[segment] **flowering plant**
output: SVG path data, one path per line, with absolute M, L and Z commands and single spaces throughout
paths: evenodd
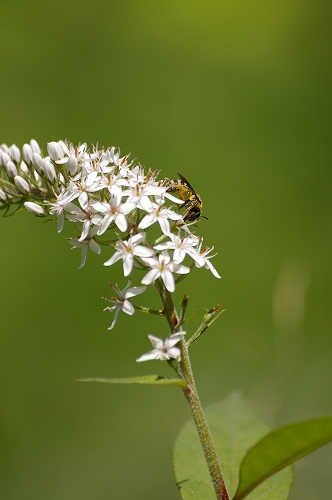
M 130 280 L 122 290 L 115 284 L 111 284 L 116 296 L 104 299 L 111 304 L 104 308 L 114 314 L 109 330 L 115 327 L 118 315 L 121 311 L 131 316 L 138 310 L 164 317 L 169 325 L 169 335 L 164 339 L 148 334 L 153 349 L 137 357 L 136 362 L 155 360 L 166 361 L 177 374 L 175 379 L 159 377 L 155 375 L 124 379 L 81 379 L 107 383 L 132 383 L 158 385 L 173 385 L 181 388 L 188 402 L 204 454 L 207 470 L 194 471 L 200 460 L 200 449 L 191 449 L 192 438 L 190 427 L 182 431 L 175 447 L 174 464 L 176 479 L 182 498 L 211 498 L 239 500 L 246 497 L 268 499 L 272 488 L 276 498 L 288 498 L 293 473 L 286 466 L 332 438 L 332 419 L 319 419 L 290 426 L 268 433 L 263 424 L 250 414 L 238 396 L 233 397 L 207 413 L 215 420 L 213 441 L 197 392 L 189 356 L 189 348 L 216 319 L 221 313 L 218 305 L 205 313 L 198 329 L 188 337 L 184 328 L 189 297 L 184 295 L 179 312 L 175 307 L 173 297 L 177 284 L 196 268 L 210 271 L 215 278 L 221 278 L 211 261 L 213 247 L 204 247 L 202 238 L 196 235 L 196 221 L 200 212 L 189 214 L 185 200 L 173 195 L 168 179 L 158 180 L 159 172 L 150 170 L 146 173 L 142 166 L 113 147 L 106 149 L 93 147 L 91 152 L 84 143 L 75 148 L 69 141 L 49 142 L 47 148 L 48 154 L 44 157 L 37 142 L 33 139 L 20 150 L 16 145 L 0 147 L 0 207 L 7 212 L 11 207 L 24 208 L 36 216 L 56 218 L 59 233 L 63 229 L 65 220 L 72 222 L 78 235 L 69 239 L 71 246 L 81 250 L 80 269 L 85 265 L 89 250 L 99 254 L 103 245 L 112 252 L 103 264 L 110 267 L 122 260 L 124 278 L 130 276 L 135 268 L 144 272 L 139 283 L 132 287 Z M 162 308 L 158 310 L 132 304 L 131 299 L 144 293 L 149 285 L 154 286 L 160 296 Z M 230 444 L 231 427 L 236 429 L 237 439 Z M 276 449 L 282 441 L 284 445 L 281 451 Z M 252 429 L 248 435 L 248 421 Z M 303 438 L 299 445 L 299 436 Z

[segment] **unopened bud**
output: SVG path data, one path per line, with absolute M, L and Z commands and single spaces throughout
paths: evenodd
M 17 169 L 14 163 L 10 160 L 6 163 L 6 168 L 7 174 L 9 178 L 13 179 L 18 173 Z
M 32 139 L 30 142 L 30 146 L 32 150 L 33 153 L 38 153 L 40 156 L 41 152 L 39 145 L 36 140 Z
M 70 156 L 67 163 L 66 168 L 67 166 L 67 172 L 72 176 L 74 176 L 77 172 L 78 163 L 76 157 L 74 156 Z
M 17 163 L 19 163 L 21 158 L 21 154 L 19 148 L 14 144 L 12 145 L 11 145 L 9 149 L 9 153 L 12 159 L 13 160 Z
M 26 180 L 22 177 L 18 175 L 17 174 L 14 178 L 14 182 L 16 186 L 22 194 L 27 194 L 30 192 L 30 188 Z
M 60 160 L 64 155 L 61 146 L 56 142 L 53 141 L 53 142 L 48 143 L 47 148 L 50 157 L 53 161 Z
M 44 161 L 42 157 L 41 157 L 39 153 L 35 153 L 35 151 L 32 156 L 32 159 L 33 165 L 36 170 L 40 176 L 43 172 L 44 174 Z
M 32 158 L 33 152 L 31 146 L 28 144 L 24 144 L 22 150 L 22 154 L 25 161 L 29 166 L 32 162 Z
M 33 202 L 25 202 L 24 205 L 25 208 L 30 212 L 37 216 L 40 216 L 45 215 L 45 211 L 42 206 L 39 205 Z
M 6 166 L 7 162 L 12 160 L 11 159 L 10 156 L 4 151 L 1 148 L 0 151 L 0 165 L 5 166 Z
M 50 160 L 46 159 L 44 161 L 44 171 L 45 175 L 50 182 L 52 184 L 53 184 L 56 178 L 56 172 L 54 167 Z
M 1 188 L 0 191 L 0 200 L 3 201 L 7 201 L 7 197 L 5 193 Z
M 28 169 L 27 165 L 23 159 L 20 164 L 20 171 L 24 173 L 28 173 L 29 169 Z

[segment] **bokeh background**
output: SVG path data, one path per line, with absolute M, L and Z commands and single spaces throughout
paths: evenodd
M 213 261 L 223 278 L 217 281 L 207 270 L 197 270 L 177 287 L 176 301 L 188 292 L 190 312 L 219 303 L 226 311 L 192 349 L 192 359 L 203 404 L 214 403 L 234 391 L 242 390 L 254 411 L 273 426 L 332 412 L 331 383 L 332 216 L 331 197 L 331 3 L 323 0 L 239 1 L 78 1 L 1 1 L 0 45 L 0 142 L 21 146 L 34 137 L 46 151 L 46 142 L 67 138 L 73 141 L 119 146 L 124 154 L 129 152 L 148 168 L 161 170 L 163 177 L 175 178 L 180 170 L 202 195 L 206 219 L 201 221 L 196 231 L 219 252 Z M 172 477 L 171 451 L 178 430 L 189 416 L 184 398 L 176 388 L 125 387 L 73 384 L 74 379 L 85 376 L 127 376 L 154 373 L 171 376 L 168 366 L 159 362 L 137 365 L 134 358 L 149 349 L 146 333 L 166 335 L 168 329 L 161 319 L 137 314 L 132 318 L 120 316 L 116 330 L 106 331 L 112 319 L 100 297 L 109 294 L 109 281 L 125 285 L 120 264 L 105 269 L 102 264 L 112 253 L 90 254 L 86 266 L 78 272 L 79 251 L 69 251 L 68 236 L 76 236 L 70 227 L 58 236 L 55 222 L 45 222 L 21 211 L 12 217 L 1 218 L 0 275 L 1 402 L 0 497 L 5 500 L 175 499 L 179 497 Z M 321 500 L 331 497 L 331 444 L 297 464 L 292 500 Z M 144 298 L 144 305 L 159 307 L 152 290 Z M 187 327 L 191 332 L 199 322 L 199 315 Z

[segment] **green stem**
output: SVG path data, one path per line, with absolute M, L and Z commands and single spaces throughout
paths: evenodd
M 229 500 L 229 498 L 211 435 L 198 394 L 195 383 L 190 361 L 188 347 L 186 342 L 183 338 L 179 344 L 181 351 L 180 373 L 183 379 L 186 383 L 188 387 L 184 393 L 188 402 L 204 453 L 205 457 L 215 490 L 217 500 Z M 157 280 L 155 283 L 161 298 L 163 304 L 165 315 L 169 324 L 172 333 L 179 330 L 180 321 L 175 307 L 171 293 L 166 290 L 161 280 Z

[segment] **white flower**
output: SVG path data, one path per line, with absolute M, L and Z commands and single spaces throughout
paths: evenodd
M 140 362 L 150 360 L 168 360 L 173 358 L 180 361 L 181 357 L 181 352 L 179 348 L 174 346 L 182 339 L 186 332 L 180 331 L 182 332 L 177 332 L 171 335 L 163 341 L 163 340 L 159 338 L 152 335 L 147 335 L 153 347 L 153 350 L 143 355 L 136 359 L 137 362 Z
M 162 196 L 167 188 L 159 186 L 151 185 L 147 183 L 140 183 L 136 180 L 130 182 L 130 188 L 124 191 L 123 192 L 123 196 L 128 196 L 128 202 L 134 202 L 136 207 L 138 204 L 140 209 L 150 212 L 153 208 L 152 202 L 149 196 Z
M 152 225 L 158 220 L 159 225 L 164 235 L 170 235 L 170 226 L 169 219 L 173 220 L 178 220 L 182 219 L 182 216 L 167 208 L 162 208 L 162 206 L 155 203 L 153 203 L 151 209 L 146 211 L 150 212 L 143 218 L 139 224 L 138 228 L 144 229 Z
M 71 201 L 77 198 L 80 205 L 83 210 L 88 206 L 89 201 L 89 197 L 88 193 L 93 192 L 97 189 L 96 186 L 96 180 L 99 173 L 94 171 L 81 178 L 79 182 L 75 182 L 71 181 L 68 186 L 67 189 L 71 196 Z M 76 180 L 79 176 L 75 177 L 75 181 Z
M 111 195 L 115 196 L 120 195 L 124 196 L 123 195 L 122 190 L 122 186 L 128 186 L 128 181 L 125 179 L 119 177 L 110 173 L 108 174 L 104 175 L 99 179 L 98 190 L 103 190 L 101 189 L 107 188 Z M 104 174 L 109 167 L 104 167 L 103 170 Z M 134 207 L 136 207 L 136 204 L 134 204 Z
M 215 247 L 208 248 L 210 247 L 205 247 L 201 252 L 201 248 L 202 242 L 201 242 L 198 249 L 203 260 L 204 261 L 202 265 L 196 262 L 196 264 L 195 262 L 196 267 L 200 268 L 204 266 L 207 269 L 211 271 L 213 275 L 217 278 L 221 278 L 217 271 L 210 261 L 209 259 L 210 259 L 217 255 L 218 254 L 216 254 L 209 256 L 208 255 L 214 248 Z
M 143 285 L 147 285 L 153 283 L 156 279 L 160 277 L 163 281 L 166 288 L 169 292 L 174 292 L 175 288 L 175 283 L 173 273 L 186 274 L 190 272 L 190 270 L 188 267 L 178 264 L 171 260 L 170 256 L 166 252 L 162 252 L 157 258 L 153 258 L 145 259 L 146 264 L 150 267 L 150 269 L 141 282 Z
M 57 215 L 58 228 L 58 232 L 62 231 L 64 223 L 64 210 L 71 212 L 72 211 L 79 208 L 71 202 L 73 195 L 69 195 L 68 192 L 63 192 L 58 195 L 56 200 L 54 203 L 48 202 L 51 207 L 50 212 L 51 215 Z
M 69 238 L 70 243 L 73 245 L 73 248 L 81 248 L 82 250 L 81 257 L 81 261 L 79 267 L 80 270 L 84 265 L 86 261 L 86 258 L 88 249 L 89 249 L 98 254 L 100 254 L 101 250 L 99 246 L 95 240 L 92 238 L 94 237 L 96 233 L 98 228 L 97 227 L 93 227 L 89 232 L 89 233 L 86 238 L 82 241 L 81 241 L 77 238 Z
M 121 259 L 123 259 L 123 264 L 124 276 L 128 276 L 131 272 L 133 267 L 134 260 L 134 256 L 145 258 L 152 257 L 155 251 L 145 246 L 139 244 L 145 240 L 146 234 L 143 232 L 130 237 L 129 239 L 125 241 L 119 240 L 116 242 L 115 247 L 116 251 L 111 258 L 104 263 L 105 266 L 109 266 Z
M 116 195 L 112 196 L 109 203 L 103 202 L 97 202 L 93 203 L 93 206 L 96 211 L 104 214 L 104 217 L 100 224 L 98 231 L 98 235 L 102 235 L 106 231 L 113 221 L 119 229 L 120 231 L 125 232 L 128 226 L 127 221 L 125 216 L 133 210 L 135 209 L 136 205 L 130 202 L 122 203 L 122 195 Z
M 101 222 L 102 218 L 96 211 L 92 205 L 90 205 L 83 211 L 73 203 L 69 203 L 69 204 L 65 206 L 65 210 L 71 213 L 67 215 L 67 219 L 73 222 L 82 222 L 82 230 L 81 235 L 78 241 L 82 241 L 86 238 L 89 233 L 90 229 L 92 225 L 98 226 Z
M 116 293 L 117 293 L 118 297 L 112 297 L 109 299 L 104 298 L 109 302 L 113 303 L 113 305 L 106 308 L 105 310 L 109 310 L 110 312 L 115 311 L 114 318 L 112 323 L 108 330 L 112 330 L 116 323 L 118 315 L 121 310 L 125 313 L 129 315 L 133 315 L 135 310 L 133 306 L 128 299 L 132 297 L 136 296 L 142 293 L 146 290 L 146 286 L 136 287 L 130 287 L 131 283 L 129 280 L 126 286 L 121 292 L 117 285 L 113 286 L 112 287 Z
M 182 238 L 178 235 L 171 233 L 169 235 L 170 241 L 165 242 L 153 247 L 157 250 L 174 250 L 173 257 L 174 262 L 181 263 L 184 259 L 186 254 L 193 258 L 198 265 L 203 266 L 205 262 L 204 258 L 200 254 L 196 247 L 199 242 L 199 238 L 191 234 L 190 236 Z

